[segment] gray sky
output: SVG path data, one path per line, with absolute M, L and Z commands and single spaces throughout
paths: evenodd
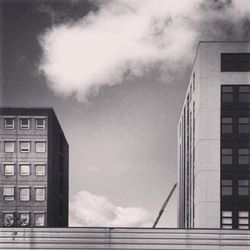
M 1 73 L 2 77 L 1 86 L 2 102 L 4 106 L 50 106 L 54 108 L 70 145 L 70 224 L 77 226 L 151 226 L 163 202 L 176 180 L 176 127 L 184 97 L 195 52 L 199 40 L 249 40 L 249 12 L 250 8 L 248 0 L 202 0 L 181 1 L 165 0 L 140 0 L 88 1 L 80 0 L 64 1 L 60 0 L 48 1 L 1 1 L 1 6 Z M 158 226 L 164 227 L 176 227 L 176 192 Z

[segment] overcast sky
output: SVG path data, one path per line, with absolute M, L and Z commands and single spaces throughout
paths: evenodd
M 64 131 L 70 146 L 70 226 L 152 226 L 161 206 L 177 179 L 176 152 L 176 127 L 189 78 L 192 64 L 199 40 L 249 40 L 250 8 L 250 0 L 104 0 L 73 0 L 13 1 L 1 0 L 1 46 L 0 52 L 1 102 L 3 106 L 53 107 Z M 175 193 L 158 225 L 164 227 L 176 227 L 177 193 Z

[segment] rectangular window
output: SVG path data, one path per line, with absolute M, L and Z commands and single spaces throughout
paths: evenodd
M 222 211 L 222 228 L 225 229 L 231 229 L 232 227 L 232 211 Z
M 25 176 L 26 176 L 30 175 L 30 164 L 20 164 L 20 175 Z
M 14 217 L 14 213 L 4 213 L 3 216 L 3 225 L 6 227 L 13 227 L 14 225 L 14 220 L 15 222 Z
M 222 103 L 232 103 L 233 101 L 233 86 L 222 86 Z
M 250 71 L 250 53 L 222 53 L 221 56 L 221 72 L 245 72 Z
M 19 119 L 20 129 L 30 129 L 30 118 L 21 118 Z
M 44 118 L 37 118 L 36 117 L 35 122 L 36 129 L 45 129 L 46 127 L 46 119 Z
M 238 180 L 238 195 L 241 196 L 248 196 L 249 192 L 249 180 Z
M 15 142 L 13 141 L 4 141 L 4 152 L 8 153 L 12 153 L 15 152 Z
M 45 226 L 45 214 L 43 213 L 35 213 L 35 226 L 37 227 L 41 227 Z
M 30 213 L 20 213 L 19 216 L 19 225 L 22 227 L 28 227 L 30 224 Z
M 244 134 L 248 133 L 246 134 L 250 133 L 250 117 L 239 117 L 238 120 L 238 131 L 240 134 Z
M 231 134 L 233 131 L 233 121 L 232 117 L 222 117 L 222 133 L 225 134 Z
M 44 201 L 45 199 L 45 187 L 41 187 L 43 188 L 35 188 L 35 200 L 38 201 Z
M 239 96 L 238 96 L 240 104 L 241 103 L 249 103 L 250 101 L 250 86 L 239 86 Z
M 29 201 L 30 199 L 30 188 L 28 187 L 23 187 L 19 188 L 19 193 L 20 201 Z
M 35 151 L 38 153 L 42 153 L 46 152 L 46 142 L 44 141 L 36 141 L 35 144 Z
M 44 176 L 45 174 L 45 164 L 35 164 L 35 172 L 36 176 Z
M 222 180 L 222 195 L 225 196 L 231 196 L 232 194 L 232 180 Z
M 14 129 L 15 127 L 15 122 L 14 118 L 4 118 L 4 125 L 5 129 Z
M 238 149 L 238 164 L 241 165 L 249 165 L 250 163 L 250 149 L 248 148 L 242 148 Z
M 9 186 L 7 187 L 3 187 L 3 196 L 5 201 L 13 201 L 14 199 L 14 194 L 15 190 L 14 186 Z
M 239 211 L 238 214 L 238 228 L 241 229 L 249 229 L 249 212 L 247 211 Z
M 231 165 L 233 163 L 232 148 L 222 148 L 222 164 L 225 165 Z
M 29 141 L 20 141 L 20 152 L 30 152 L 31 146 L 31 142 Z
M 13 176 L 15 174 L 14 170 L 14 166 L 16 165 L 13 164 L 4 164 L 4 175 L 7 176 Z

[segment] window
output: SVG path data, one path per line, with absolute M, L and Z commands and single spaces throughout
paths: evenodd
M 14 226 L 14 213 L 4 213 L 3 215 L 4 219 L 3 217 L 3 223 L 5 227 L 10 227 Z
M 222 180 L 222 195 L 224 196 L 228 196 L 232 195 L 232 180 Z
M 250 133 L 250 117 L 239 117 L 238 120 L 238 132 L 241 133 Z
M 221 71 L 224 72 L 245 72 L 250 71 L 250 53 L 222 53 L 221 56 Z
M 250 149 L 248 148 L 240 148 L 242 149 L 238 149 L 238 164 L 241 165 L 249 165 L 250 163 Z
M 4 118 L 4 125 L 5 129 L 14 129 L 15 125 L 14 122 L 14 118 Z
M 43 213 L 35 213 L 35 226 L 37 227 L 41 227 L 45 226 L 45 214 Z
M 222 228 L 225 229 L 232 229 L 232 211 L 222 211 Z
M 222 148 L 222 164 L 225 165 L 231 165 L 233 162 L 232 152 L 232 148 Z
M 44 201 L 45 199 L 45 187 L 38 187 L 40 188 L 35 188 L 35 200 L 38 201 Z
M 238 228 L 241 229 L 249 229 L 249 215 L 248 211 L 239 211 L 238 214 Z
M 231 86 L 222 86 L 222 103 L 232 103 L 233 101 L 233 87 Z
M 45 118 L 37 118 L 35 119 L 36 129 L 45 129 L 45 124 L 46 122 Z
M 35 144 L 35 149 L 37 153 L 41 153 L 46 152 L 46 142 L 44 141 L 36 141 Z
M 250 101 L 250 86 L 239 86 L 239 102 L 244 103 L 244 102 L 249 103 Z
M 20 164 L 20 175 L 25 176 L 30 175 L 30 165 L 28 164 Z
M 11 186 L 7 187 L 3 187 L 3 192 L 4 200 L 7 201 L 13 201 L 14 199 L 14 193 L 15 189 L 14 186 Z
M 21 141 L 20 144 L 20 152 L 30 152 L 31 144 L 31 142 L 29 141 Z
M 19 216 L 19 225 L 22 227 L 26 227 L 30 225 L 30 213 L 20 213 Z
M 8 153 L 12 153 L 15 152 L 15 142 L 13 141 L 5 141 L 4 144 L 4 152 Z
M 232 117 L 222 117 L 222 133 L 225 134 L 229 134 L 233 132 L 233 121 Z
M 19 193 L 20 201 L 29 201 L 30 199 L 30 188 L 28 187 L 23 187 L 19 188 Z
M 20 129 L 29 129 L 30 127 L 30 119 L 28 118 L 20 118 L 19 121 L 20 125 Z
M 238 195 L 243 196 L 247 196 L 249 193 L 249 180 L 238 180 Z
M 45 164 L 36 164 L 35 167 L 35 174 L 38 176 L 44 176 L 45 174 Z
M 7 176 L 13 176 L 15 174 L 14 171 L 14 166 L 16 165 L 12 164 L 4 164 L 4 175 Z

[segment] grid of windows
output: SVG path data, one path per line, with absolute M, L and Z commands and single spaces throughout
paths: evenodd
M 18 147 L 19 152 L 24 153 L 29 153 L 35 150 L 36 153 L 45 153 L 47 148 L 47 142 L 46 140 L 42 141 L 41 140 L 37 141 L 25 140 L 20 140 L 18 143 L 14 140 L 7 140 L 3 141 L 3 152 L 8 153 L 15 153 L 16 151 L 16 144 Z M 0 142 L 1 144 L 1 140 Z
M 221 214 L 221 228 L 234 228 L 249 229 L 248 212 L 250 210 L 249 189 L 250 178 L 249 176 L 250 154 L 250 92 L 250 85 L 226 85 L 221 87 Z

